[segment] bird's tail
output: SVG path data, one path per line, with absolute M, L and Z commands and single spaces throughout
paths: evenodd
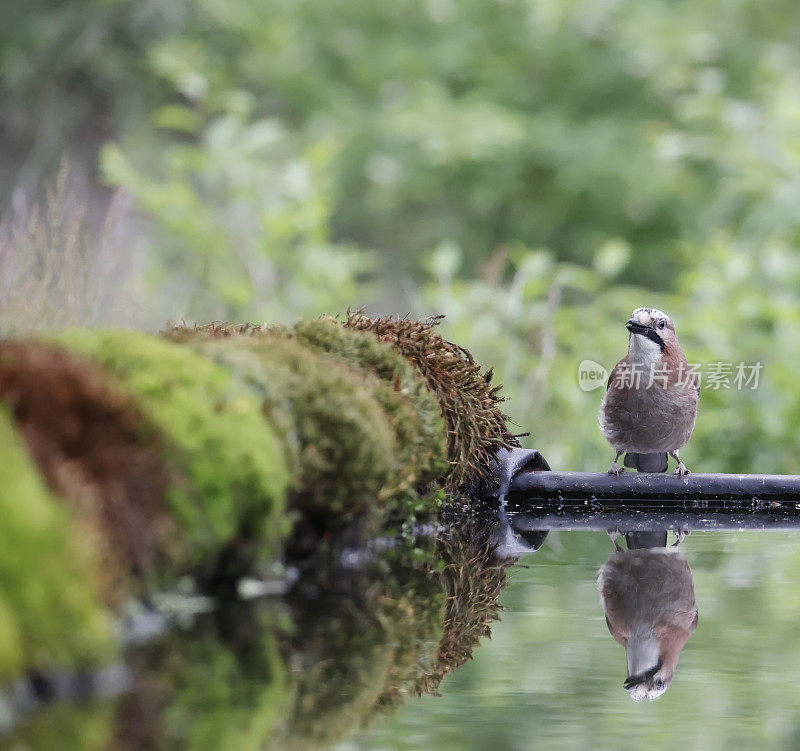
M 666 530 L 661 531 L 633 531 L 625 533 L 626 543 L 629 550 L 638 549 L 663 548 L 667 547 L 667 538 L 668 534 Z
M 625 456 L 624 462 L 624 466 L 642 472 L 650 473 L 665 472 L 668 467 L 668 456 L 666 452 L 645 454 L 628 452 Z
M 668 467 L 668 456 L 666 452 L 658 453 L 644 454 L 628 452 L 625 457 L 624 465 L 639 472 L 650 473 L 656 473 L 665 472 Z M 646 531 L 626 532 L 625 536 L 628 549 L 666 547 L 667 541 L 667 530 L 661 531 Z

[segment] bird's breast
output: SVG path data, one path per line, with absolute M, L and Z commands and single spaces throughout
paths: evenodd
M 676 624 L 686 628 L 697 610 L 691 572 L 683 554 L 673 548 L 623 551 L 612 554 L 606 564 L 601 568 L 598 578 L 598 586 L 606 616 L 622 631 L 631 638 L 648 634 L 660 624 Z
M 656 382 L 635 387 L 612 381 L 601 404 L 600 424 L 605 437 L 615 449 L 640 453 L 652 453 L 675 450 L 687 443 L 691 435 L 696 418 L 697 402 L 696 392 L 684 385 L 672 383 L 662 384 Z

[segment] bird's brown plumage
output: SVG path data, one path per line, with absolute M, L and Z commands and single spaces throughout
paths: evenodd
M 629 353 L 619 361 L 611 373 L 601 407 L 599 418 L 602 433 L 616 451 L 644 455 L 673 453 L 688 442 L 695 424 L 699 394 L 699 378 L 689 365 L 680 346 L 671 320 L 660 311 L 648 308 L 636 310 L 628 323 L 631 332 L 629 340 Z M 658 328 L 660 322 L 667 322 L 662 328 Z
M 638 650 L 640 656 L 652 650 L 653 666 L 660 665 L 651 678 L 630 690 L 634 699 L 657 698 L 670 684 L 681 652 L 686 642 L 697 627 L 698 615 L 691 570 L 684 556 L 675 548 L 656 548 L 614 552 L 599 572 L 598 585 L 609 631 L 616 641 L 625 647 L 629 666 L 636 658 L 632 654 Z

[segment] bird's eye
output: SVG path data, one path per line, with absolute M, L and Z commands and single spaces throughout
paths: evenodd
M 661 319 L 658 323 L 658 329 L 663 330 L 666 326 L 666 321 L 665 319 Z
M 664 681 L 660 679 L 657 679 L 654 684 L 656 690 L 662 690 L 664 687 Z

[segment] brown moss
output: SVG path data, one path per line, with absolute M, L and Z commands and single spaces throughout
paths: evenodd
M 27 443 L 32 456 L 51 489 L 74 506 L 82 532 L 90 537 L 102 558 L 103 587 L 110 599 L 118 600 L 126 587 L 119 587 L 126 571 L 145 572 L 154 564 L 155 551 L 170 529 L 162 503 L 169 476 L 162 463 L 157 438 L 143 440 L 142 419 L 134 404 L 112 388 L 104 374 L 91 363 L 40 343 L 8 341 L 0 344 L 0 398 L 10 406 L 17 427 Z
M 508 560 L 498 560 L 493 556 L 494 547 L 487 542 L 485 531 L 469 525 L 454 532 L 452 537 L 443 542 L 442 554 L 446 564 L 441 576 L 447 593 L 447 600 L 441 638 L 433 668 L 422 676 L 415 687 L 416 695 L 435 695 L 441 682 L 446 676 L 471 658 L 473 650 L 482 639 L 491 636 L 491 623 L 499 618 L 499 597 L 507 582 L 506 570 L 513 564 Z
M 288 332 L 285 326 L 247 323 L 241 324 L 234 324 L 216 321 L 206 324 L 178 324 L 161 331 L 159 335 L 168 340 L 180 343 L 189 342 L 198 338 L 215 339 L 221 339 L 242 336 L 252 336 L 272 332 Z
M 373 333 L 383 342 L 389 342 L 418 369 L 438 399 L 447 427 L 448 457 L 451 467 L 447 477 L 449 486 L 461 486 L 473 477 L 485 474 L 495 450 L 504 446 L 519 446 L 518 442 L 507 428 L 508 418 L 498 406 L 504 400 L 499 394 L 501 386 L 492 386 L 492 370 L 484 371 L 465 348 L 444 339 L 435 332 L 435 326 L 443 316 L 418 321 L 388 317 L 370 318 L 358 312 L 350 312 L 343 325 L 349 328 Z

